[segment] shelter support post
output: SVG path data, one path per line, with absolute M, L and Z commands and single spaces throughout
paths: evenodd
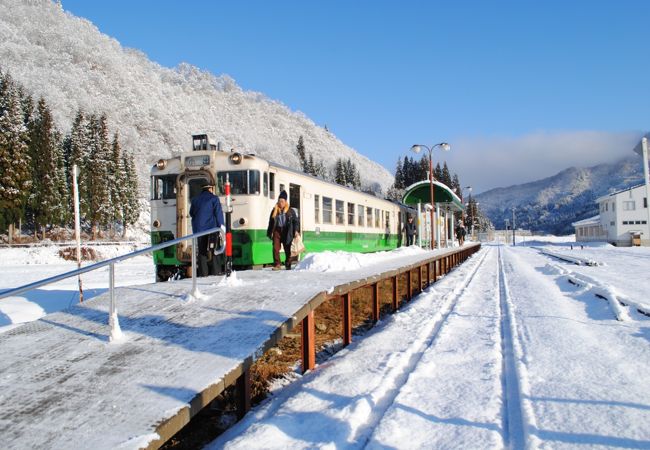
M 246 369 L 238 378 L 236 382 L 236 391 L 237 413 L 239 419 L 243 418 L 246 413 L 251 409 L 251 380 L 250 369 Z
M 342 317 L 343 323 L 343 342 L 344 346 L 349 345 L 352 341 L 352 324 L 351 301 L 351 294 L 348 292 L 342 296 L 342 305 L 343 313 Z
M 314 316 L 314 312 L 310 311 L 302 321 L 301 340 L 302 369 L 302 373 L 311 370 L 315 367 L 315 335 Z
M 397 311 L 398 307 L 399 307 L 398 288 L 398 277 L 399 276 L 395 275 L 392 280 L 392 304 L 393 312 Z
M 373 321 L 376 322 L 380 319 L 380 313 L 379 290 L 379 284 L 378 282 L 371 285 L 372 293 L 372 313 Z

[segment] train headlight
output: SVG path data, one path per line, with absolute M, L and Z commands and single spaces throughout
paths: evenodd
M 160 228 L 161 224 L 161 222 L 157 219 L 153 221 L 152 226 L 155 228 Z
M 246 225 L 248 221 L 247 218 L 242 217 L 242 218 L 239 219 L 239 224 L 242 225 Z
M 243 159 L 241 154 L 235 152 L 230 155 L 229 159 L 232 164 L 239 164 L 242 162 L 242 158 Z
M 160 159 L 156 164 L 156 166 L 159 170 L 163 170 L 166 166 L 167 165 L 167 161 L 163 159 Z

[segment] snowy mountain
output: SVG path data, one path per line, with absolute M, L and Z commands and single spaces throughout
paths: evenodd
M 515 207 L 515 218 L 517 228 L 548 232 L 556 235 L 569 234 L 574 232 L 571 222 L 579 220 L 598 214 L 595 200 L 599 197 L 613 191 L 622 189 L 643 181 L 642 165 L 639 157 L 633 155 L 615 163 L 603 164 L 588 168 L 569 168 L 551 177 L 529 183 L 490 190 L 476 196 L 480 209 L 485 212 L 496 228 L 504 228 L 505 219 L 512 220 L 512 207 Z
M 300 112 L 292 111 L 284 105 L 257 92 L 244 91 L 227 75 L 215 76 L 190 65 L 182 64 L 173 69 L 163 67 L 151 61 L 141 52 L 123 47 L 114 39 L 103 34 L 90 22 L 67 13 L 51 0 L 32 0 L 28 1 L 0 0 L 0 69 L 7 71 L 35 97 L 43 96 L 51 107 L 58 127 L 67 133 L 79 107 L 88 113 L 107 113 L 112 131 L 119 130 L 123 147 L 135 152 L 142 192 L 148 191 L 148 174 L 150 165 L 161 157 L 190 148 L 190 134 L 204 131 L 223 143 L 225 149 L 235 148 L 296 168 L 300 167 L 295 149 L 299 136 L 304 136 L 306 150 L 328 167 L 333 167 L 337 158 L 351 159 L 359 169 L 364 187 L 379 186 L 385 193 L 393 181 L 393 176 L 382 166 L 359 154 Z

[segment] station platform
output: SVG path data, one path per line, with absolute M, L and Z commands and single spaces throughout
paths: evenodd
M 476 251 L 481 245 L 473 245 L 403 256 L 372 266 L 345 272 L 278 271 L 264 270 L 236 272 L 234 278 L 209 277 L 196 280 L 203 297 L 186 300 L 192 280 L 118 288 L 115 292 L 123 340 L 109 343 L 108 310 L 108 292 L 83 304 L 0 334 L 0 429 L 4 448 L 125 448 L 158 448 L 227 387 L 242 379 L 250 365 L 329 297 L 348 293 L 353 289 L 408 271 L 417 270 L 432 281 Z

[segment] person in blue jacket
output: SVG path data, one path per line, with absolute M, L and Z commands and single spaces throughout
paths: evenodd
M 202 192 L 192 200 L 190 210 L 190 215 L 192 219 L 192 227 L 193 233 L 204 231 L 217 227 L 224 229 L 224 216 L 219 198 L 214 193 L 214 186 L 209 184 L 202 186 Z M 205 235 L 198 238 L 198 260 L 197 275 L 202 276 L 215 275 L 223 272 L 219 259 L 213 252 L 217 244 L 218 233 L 213 234 Z M 210 261 L 210 267 L 207 266 Z

